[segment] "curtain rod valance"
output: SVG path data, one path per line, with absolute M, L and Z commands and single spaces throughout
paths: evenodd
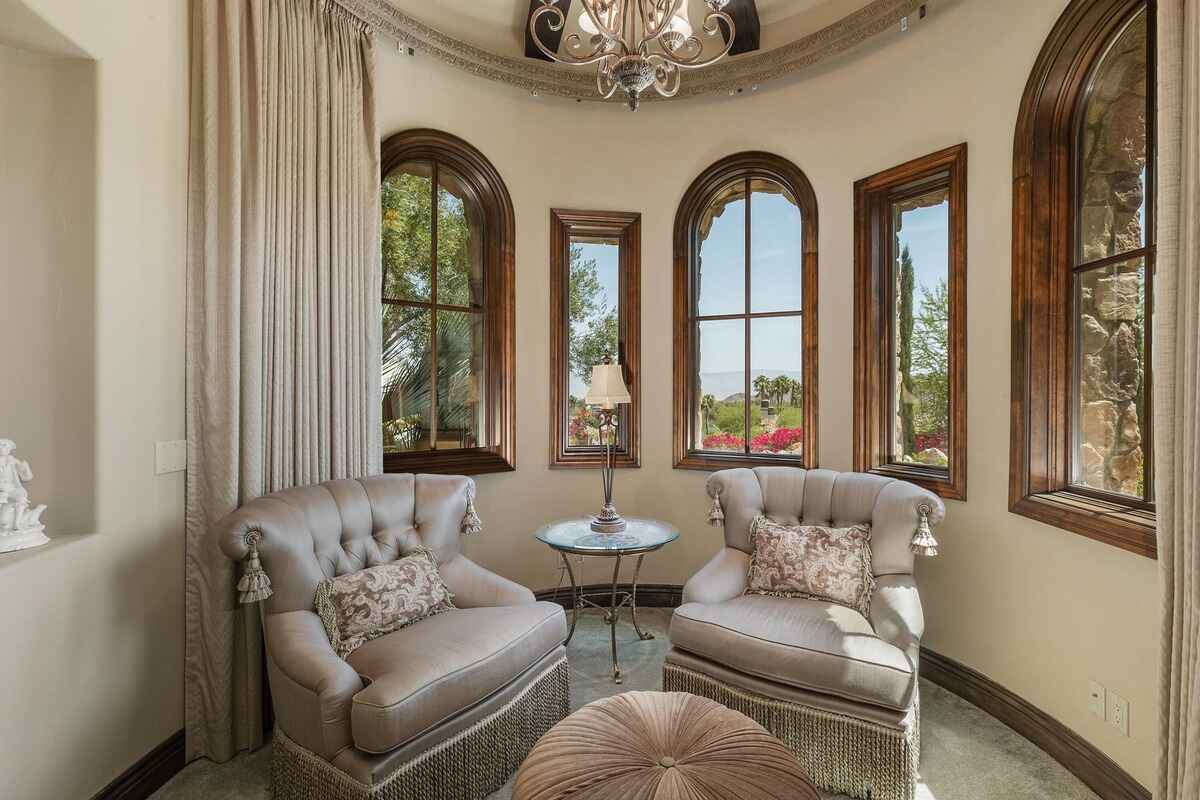
M 377 31 L 456 68 L 536 94 L 583 100 L 597 100 L 594 76 L 589 72 L 554 67 L 533 59 L 501 56 L 446 34 L 401 11 L 386 0 L 333 0 Z M 725 94 L 778 79 L 831 59 L 898 25 L 902 18 L 915 12 L 929 0 L 873 0 L 861 9 L 820 30 L 784 46 L 761 53 L 723 61 L 720 65 L 695 71 L 680 92 L 679 97 Z

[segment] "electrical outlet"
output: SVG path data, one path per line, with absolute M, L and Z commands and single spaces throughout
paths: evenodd
M 1127 700 L 1109 690 L 1107 694 L 1107 716 L 1108 722 L 1125 736 L 1129 737 L 1129 705 Z
M 1089 681 L 1089 698 L 1088 702 L 1089 710 L 1096 716 L 1101 719 L 1106 719 L 1107 697 L 1107 693 L 1104 686 L 1095 681 Z

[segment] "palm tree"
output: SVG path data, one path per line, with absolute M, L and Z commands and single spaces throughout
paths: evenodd
M 700 402 L 701 422 L 701 427 L 704 434 L 707 434 L 712 414 L 715 407 L 715 397 L 711 394 L 704 394 Z
M 765 375 L 761 375 L 753 380 L 753 388 L 760 400 L 766 400 L 771 392 L 773 387 L 771 378 Z
M 780 375 L 773 379 L 771 383 L 771 392 L 775 400 L 776 407 L 782 407 L 785 395 L 790 391 L 791 385 L 791 379 L 785 375 Z

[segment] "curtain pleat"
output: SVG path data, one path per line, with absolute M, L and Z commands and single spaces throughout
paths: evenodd
M 1200 0 L 1160 0 L 1158 7 L 1158 242 L 1154 316 L 1154 458 L 1159 561 L 1163 596 L 1162 663 L 1160 695 L 1160 750 L 1159 782 L 1155 796 L 1161 800 L 1193 800 L 1200 796 L 1200 528 L 1200 297 Z
M 188 469 L 185 580 L 186 625 L 185 712 L 188 759 L 204 756 L 220 761 L 262 743 L 262 649 L 258 612 L 236 605 L 237 568 L 220 553 L 209 535 L 211 525 L 249 499 L 287 487 L 381 472 L 378 228 L 378 139 L 376 134 L 372 38 L 364 26 L 332 0 L 192 0 L 192 113 L 189 195 L 187 370 Z

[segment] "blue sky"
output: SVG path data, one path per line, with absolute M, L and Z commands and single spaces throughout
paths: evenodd
M 599 301 L 608 309 L 616 308 L 619 289 L 619 247 L 614 244 L 577 243 L 573 246 L 580 248 L 583 261 L 593 260 L 597 261 L 597 275 L 602 291 Z M 588 387 L 572 373 L 569 383 L 569 391 L 573 396 L 583 397 Z M 573 330 L 587 330 L 587 325 L 575 326 Z
M 783 195 L 756 193 L 752 201 L 752 255 L 754 272 L 751 277 L 752 311 L 793 311 L 801 306 L 801 247 L 799 210 Z M 744 201 L 729 204 L 713 226 L 701 249 L 702 269 L 699 309 L 700 316 L 743 312 L 744 308 Z M 700 340 L 702 391 L 722 398 L 744 389 L 744 323 L 740 321 L 713 321 L 701 323 Z M 922 287 L 932 289 L 948 271 L 948 203 L 906 212 L 899 238 L 901 247 L 908 245 L 913 259 L 917 283 L 916 300 L 919 305 Z M 799 317 L 754 320 L 751 335 L 751 379 L 760 374 L 801 377 L 801 321 Z
M 799 210 L 783 195 L 756 192 L 753 199 L 752 246 L 754 265 L 751 291 L 754 311 L 783 311 L 801 308 L 801 246 Z M 739 313 L 744 310 L 744 200 L 730 203 L 715 222 L 702 248 L 700 315 Z M 915 298 L 920 302 L 922 286 L 931 289 L 948 274 L 948 203 L 905 212 L 899 241 L 911 249 L 918 287 Z M 704 390 L 721 398 L 741 390 L 744 355 L 744 322 L 735 320 L 706 322 L 701 325 L 701 372 L 708 377 Z M 751 376 L 786 374 L 799 379 L 802 368 L 801 352 L 797 345 L 801 337 L 801 317 L 754 320 L 752 333 Z M 595 259 L 605 304 L 614 308 L 618 294 L 618 250 L 617 245 L 579 244 L 584 260 Z M 581 397 L 587 389 L 582 381 L 572 375 L 570 392 Z

